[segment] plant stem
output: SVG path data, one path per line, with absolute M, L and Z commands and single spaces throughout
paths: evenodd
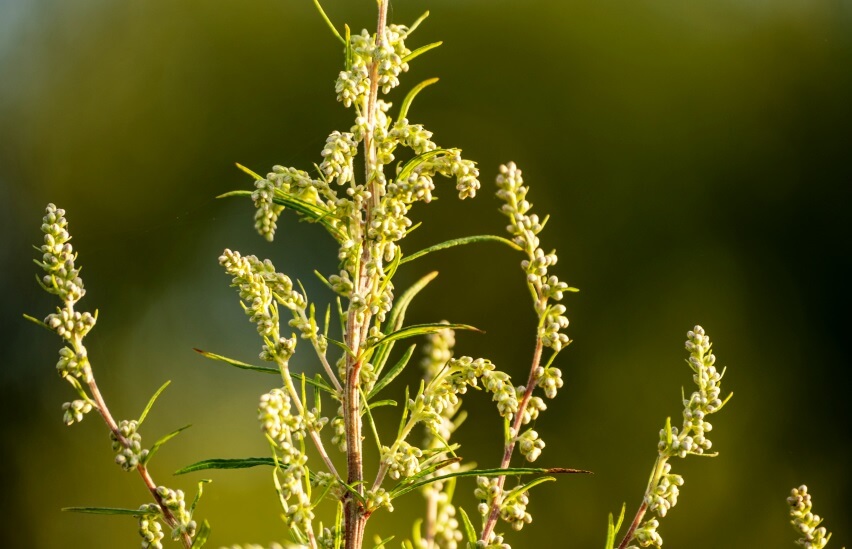
M 100 392 L 93 375 L 90 366 L 87 366 L 86 378 L 88 386 L 94 401 L 99 412 L 110 430 L 116 438 L 125 448 L 129 448 L 130 445 L 126 438 L 119 432 L 118 426 L 111 414 Z M 170 528 L 176 528 L 178 521 L 166 506 L 157 491 L 157 485 L 152 478 L 145 464 L 139 463 L 136 467 L 146 486 L 161 510 L 164 520 Z M 186 549 L 190 549 L 193 543 L 191 538 L 188 533 L 184 532 L 181 536 L 182 543 Z
M 530 372 L 524 394 L 519 404 L 510 433 L 510 438 L 506 441 L 500 468 L 505 469 L 509 467 L 511 459 L 522 422 L 524 412 L 529 402 L 535 386 L 535 373 L 540 364 L 543 348 L 543 343 L 540 335 L 536 341 Z M 480 539 L 487 542 L 496 524 L 499 514 L 500 498 L 496 498 L 492 505 Z M 501 492 L 504 487 L 506 476 L 498 476 L 498 486 Z
M 644 493 L 642 502 L 624 537 L 618 546 L 618 549 L 625 549 L 632 540 L 634 536 L 635 531 L 643 519 L 648 507 L 647 502 L 648 496 L 657 484 L 664 466 L 668 458 L 663 456 L 658 456 L 651 474 L 648 484 Z
M 369 312 L 358 313 L 350 303 L 346 326 L 345 342 L 354 355 L 346 358 L 346 375 L 343 399 L 347 457 L 347 481 L 352 488 L 363 494 L 363 476 L 361 407 L 359 385 L 363 359 L 357 357 L 368 332 L 371 319 Z M 380 204 L 380 182 L 376 176 L 380 168 L 373 139 L 377 105 L 379 64 L 374 58 L 369 71 L 371 84 L 366 109 L 367 127 L 364 139 L 365 181 L 371 193 L 371 198 L 366 205 L 361 228 L 361 259 L 354 285 L 359 295 L 368 296 L 372 291 L 377 275 L 367 276 L 366 265 L 372 261 L 371 248 L 365 241 L 372 218 L 373 210 Z M 345 510 L 344 523 L 345 534 L 344 549 L 361 549 L 368 512 L 348 490 L 342 498 Z M 387 18 L 388 0 L 378 0 L 378 16 L 375 49 L 379 50 L 383 43 Z

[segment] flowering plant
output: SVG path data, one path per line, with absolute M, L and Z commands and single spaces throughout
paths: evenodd
M 200 354 L 236 367 L 280 375 L 280 384 L 259 397 L 258 420 L 271 452 L 268 458 L 208 459 L 182 468 L 180 474 L 212 469 L 272 467 L 274 486 L 292 542 L 299 547 L 361 549 L 368 520 L 377 512 L 391 512 L 396 499 L 416 491 L 425 497 L 424 515 L 403 548 L 510 548 L 498 528 L 503 523 L 518 531 L 533 520 L 528 508 L 531 489 L 562 474 L 587 473 L 579 469 L 512 466 L 513 457 L 534 463 L 546 445 L 532 425 L 564 385 L 555 359 L 570 344 L 564 296 L 576 290 L 552 273 L 558 255 L 541 247 L 540 236 L 549 218 L 532 213 L 521 171 L 511 162 L 499 167 L 496 185 L 509 236 L 479 235 L 447 241 L 410 254 L 404 251 L 403 239 L 418 227 L 409 216 L 414 203 L 432 201 L 438 177 L 453 179 L 459 199 L 473 198 L 481 188 L 479 168 L 458 149 L 439 146 L 425 127 L 408 119 L 414 98 L 437 78 L 416 84 L 397 108 L 381 98 L 397 86 L 412 61 L 441 43 L 410 49 L 406 43 L 427 15 L 408 26 L 387 23 L 388 0 L 378 0 L 377 32 L 340 33 L 316 1 L 319 11 L 343 49 L 344 67 L 334 84 L 338 101 L 355 112 L 351 128 L 331 133 L 312 172 L 276 165 L 264 177 L 240 165 L 254 180 L 254 190 L 233 191 L 224 196 L 250 197 L 255 207 L 255 228 L 266 240 L 274 240 L 279 216 L 288 210 L 302 219 L 321 225 L 338 246 L 339 270 L 318 276 L 335 296 L 337 308 L 319 315 L 303 286 L 278 270 L 270 261 L 226 249 L 218 259 L 239 294 L 240 304 L 261 337 L 259 359 L 270 365 L 256 366 L 203 350 Z M 99 391 L 83 339 L 96 324 L 97 314 L 74 310 L 85 293 L 63 210 L 49 204 L 43 220 L 42 287 L 60 298 L 62 306 L 42 321 L 30 318 L 64 340 L 57 369 L 80 397 L 63 405 L 65 423 L 71 425 L 96 410 L 108 426 L 117 464 L 125 471 L 138 471 L 152 499 L 136 509 L 89 507 L 70 510 L 137 517 L 143 547 L 161 547 L 167 528 L 171 539 L 190 549 L 205 546 L 211 526 L 194 518 L 204 481 L 200 482 L 194 500 L 188 505 L 183 491 L 156 484 L 147 466 L 160 447 L 184 429 L 177 429 L 145 449 L 139 429 L 167 382 L 154 395 L 137 419 L 115 421 Z M 486 241 L 498 242 L 522 254 L 520 263 L 537 322 L 530 365 L 520 385 L 489 359 L 455 355 L 456 333 L 476 327 L 443 321 L 406 326 L 406 311 L 415 296 L 437 276 L 432 272 L 398 295 L 393 281 L 399 266 L 443 249 Z M 726 405 L 720 387 L 722 377 L 705 330 L 698 325 L 687 333 L 686 348 L 696 390 L 683 400 L 683 424 L 677 429 L 668 419 L 659 434 L 658 453 L 641 503 L 618 548 L 661 547 L 660 521 L 676 503 L 684 477 L 672 472 L 672 458 L 709 454 L 712 425 L 706 418 Z M 488 393 L 503 425 L 503 452 L 494 468 L 478 468 L 467 462 L 452 436 L 465 419 L 461 401 L 470 389 Z M 823 548 L 829 537 L 810 510 L 810 497 L 803 486 L 790 497 L 794 525 L 803 533 L 802 546 Z M 396 343 L 416 338 L 426 339 L 420 386 L 404 388 L 402 401 L 378 398 L 412 362 L 416 344 L 394 355 Z M 300 339 L 325 373 L 312 378 L 289 367 Z M 371 411 L 386 404 L 400 407 L 398 431 L 379 433 Z M 473 492 L 480 502 L 473 514 L 454 504 L 453 495 L 465 477 L 474 478 Z M 613 549 L 625 515 L 610 519 L 605 546 Z M 314 512 L 322 503 L 337 507 L 336 519 L 325 527 Z M 363 446 L 368 438 L 377 446 L 379 462 L 365 464 Z M 426 437 L 419 443 L 412 434 L 422 426 Z M 309 446 L 319 454 L 317 464 L 308 459 Z M 385 547 L 391 540 L 378 537 L 375 547 Z M 291 331 L 282 329 L 282 312 Z M 355 168 L 360 155 L 364 171 Z

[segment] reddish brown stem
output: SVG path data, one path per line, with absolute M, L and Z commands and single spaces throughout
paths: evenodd
M 88 382 L 88 386 L 100 414 L 114 436 L 124 448 L 130 448 L 130 443 L 119 431 L 118 426 L 111 414 L 90 371 L 87 372 Z M 157 491 L 157 485 L 152 478 L 145 464 L 139 463 L 136 468 L 146 486 L 163 514 L 163 519 L 169 527 L 174 528 L 178 525 L 178 520 L 166 506 L 162 498 Z M 193 543 L 191 538 L 188 533 L 184 532 L 181 537 L 181 541 L 186 548 L 190 549 Z
M 618 549 L 625 549 L 633 538 L 634 533 L 642 520 L 647 510 L 647 503 L 643 500 L 632 522 L 620 544 L 618 545 Z
M 505 469 L 509 467 L 523 418 L 524 412 L 528 404 L 535 386 L 535 373 L 540 364 L 543 348 L 542 338 L 537 337 L 531 368 L 524 394 L 520 402 L 515 416 L 510 434 L 511 438 L 506 442 L 500 468 Z M 499 514 L 499 499 L 495 499 L 492 505 L 480 539 L 484 541 L 488 540 L 496 524 Z M 504 487 L 506 476 L 498 476 L 498 485 L 501 492 Z

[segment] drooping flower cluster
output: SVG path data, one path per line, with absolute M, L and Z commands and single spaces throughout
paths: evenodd
M 322 335 L 318 334 L 316 324 L 309 319 L 306 312 L 307 302 L 304 296 L 294 289 L 291 279 L 285 275 L 277 272 L 269 259 L 262 261 L 255 256 L 242 256 L 237 252 L 226 249 L 219 259 L 220 263 L 232 277 L 232 286 L 237 287 L 245 313 L 256 326 L 265 343 L 259 358 L 285 364 L 294 353 L 296 343 L 294 339 L 280 336 L 278 304 L 292 311 L 293 318 L 289 321 L 289 325 L 299 330 L 305 339 L 309 339 L 321 347 L 326 344 Z
M 437 377 L 433 378 L 420 394 L 409 403 L 413 416 L 424 422 L 429 429 L 438 432 L 442 429 L 444 422 L 442 418 L 444 411 L 455 408 L 459 401 L 458 395 L 467 393 L 468 387 L 477 387 L 480 381 L 485 389 L 493 394 L 492 400 L 497 402 L 498 413 L 509 420 L 519 408 L 515 390 L 507 373 L 496 370 L 493 363 L 486 359 L 464 356 L 457 359 L 452 357 Z
M 818 515 L 812 512 L 812 500 L 807 487 L 803 485 L 797 488 L 792 489 L 791 494 L 787 499 L 790 508 L 791 524 L 802 537 L 795 542 L 805 549 L 824 549 L 832 535 L 824 527 L 820 525 L 823 519 Z

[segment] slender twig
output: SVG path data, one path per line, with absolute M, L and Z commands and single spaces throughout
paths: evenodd
M 300 397 L 293 384 L 289 369 L 286 364 L 279 362 L 279 367 L 281 370 L 283 380 L 299 414 L 304 417 L 306 407 L 301 401 Z M 332 473 L 338 481 L 342 480 L 323 444 L 322 440 L 318 432 L 313 429 L 309 428 L 308 431 L 310 437 L 330 473 Z
M 86 374 L 88 387 L 96 404 L 96 408 L 115 437 L 124 448 L 129 449 L 131 444 L 120 432 L 117 424 L 110 412 L 100 392 L 93 375 L 88 365 Z M 164 521 L 173 529 L 178 525 L 178 520 L 166 506 L 161 497 L 157 491 L 157 485 L 152 478 L 145 464 L 140 462 L 136 468 L 154 499 L 162 512 Z M 193 542 L 188 533 L 183 532 L 181 536 L 181 540 L 183 544 L 187 549 L 191 548 Z
M 668 458 L 660 455 L 656 460 L 646 488 L 644 493 L 642 502 L 624 537 L 618 546 L 618 549 L 625 549 L 632 540 L 634 536 L 635 531 L 643 519 L 648 507 L 647 503 L 649 494 L 657 485 Z
M 543 348 L 543 343 L 540 335 L 536 340 L 530 372 L 524 394 L 519 404 L 510 433 L 510 439 L 506 441 L 500 468 L 505 469 L 509 467 L 525 410 L 529 402 L 535 386 L 535 372 L 540 365 Z M 499 514 L 500 501 L 497 497 L 492 505 L 480 539 L 484 541 L 488 540 L 496 524 Z M 498 479 L 498 486 L 501 492 L 505 483 L 506 475 L 501 475 Z

